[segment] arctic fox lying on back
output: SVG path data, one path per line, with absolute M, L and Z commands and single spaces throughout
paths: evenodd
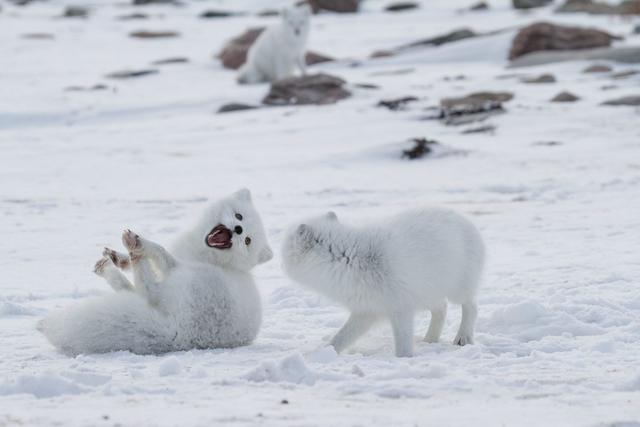
M 338 352 L 342 351 L 368 330 L 381 317 L 392 322 L 396 356 L 412 356 L 414 312 L 430 309 L 432 317 L 425 341 L 437 342 L 441 334 L 447 312 L 447 300 L 462 305 L 462 320 L 454 344 L 463 345 L 473 343 L 474 325 L 477 315 L 476 294 L 484 262 L 484 245 L 476 227 L 463 217 L 449 210 L 432 208 L 411 211 L 395 216 L 377 224 L 355 227 L 340 223 L 334 213 L 330 212 L 322 217 L 310 220 L 290 230 L 284 242 L 283 251 L 284 268 L 293 279 L 346 306 L 351 312 L 350 318 L 330 342 Z
M 266 82 L 272 82 L 292 76 L 297 65 L 303 75 L 306 73 L 305 53 L 309 30 L 311 10 L 308 3 L 291 9 L 283 9 L 281 16 L 281 21 L 277 24 L 264 30 L 249 50 L 245 64 L 240 68 L 237 81 L 241 84 L 252 84 Z
M 95 272 L 105 278 L 116 293 L 79 302 L 73 306 L 50 315 L 40 322 L 39 328 L 54 345 L 66 354 L 95 353 L 125 350 L 140 354 L 152 354 L 196 348 L 232 347 L 250 344 L 257 335 L 261 322 L 261 308 L 259 295 L 250 272 L 253 267 L 272 258 L 261 220 L 252 203 L 249 190 L 242 190 L 213 204 L 194 228 L 182 235 L 174 245 L 173 256 L 161 246 L 145 239 L 126 229 L 122 236 L 124 245 L 129 252 L 128 256 L 106 248 L 103 257 L 96 265 Z M 132 269 L 135 285 L 118 269 Z

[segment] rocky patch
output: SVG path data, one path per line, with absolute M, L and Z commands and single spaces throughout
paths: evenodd
M 151 75 L 157 74 L 160 72 L 155 69 L 144 69 L 142 70 L 126 70 L 118 71 L 110 73 L 105 76 L 106 78 L 115 79 L 128 79 L 141 77 Z
M 396 3 L 393 3 L 387 6 L 386 6 L 384 10 L 390 12 L 397 12 L 411 10 L 416 9 L 420 6 L 417 3 L 413 2 L 400 2 Z
M 335 103 L 350 96 L 350 92 L 344 88 L 345 81 L 337 77 L 321 73 L 319 74 L 288 78 L 273 83 L 267 96 L 263 99 L 263 103 L 267 105 L 277 106 L 288 105 L 322 105 Z
M 260 108 L 257 106 L 239 103 L 229 103 L 231 104 L 226 104 L 222 106 L 218 109 L 217 113 L 224 113 L 242 111 L 243 111 Z
M 434 140 L 429 140 L 425 138 L 415 138 L 410 141 L 414 144 L 410 149 L 403 150 L 402 155 L 403 158 L 407 158 L 411 160 L 418 159 L 432 152 L 432 146 L 438 144 L 438 142 Z
M 610 106 L 640 106 L 640 95 L 634 95 L 630 96 L 627 96 L 614 99 L 603 102 L 601 105 Z
M 314 13 L 321 11 L 327 11 L 341 13 L 350 13 L 357 12 L 359 8 L 359 0 L 309 0 L 305 1 L 310 5 Z
M 509 59 L 514 59 L 529 53 L 541 51 L 551 51 L 576 50 L 600 47 L 607 47 L 611 45 L 612 41 L 618 38 L 604 31 L 590 28 L 574 27 L 557 25 L 543 22 L 530 25 L 520 30 L 514 39 L 509 54 Z
M 139 30 L 141 31 L 136 31 L 129 33 L 129 36 L 133 38 L 147 39 L 168 38 L 178 37 L 180 33 L 173 31 L 159 31 Z
M 567 0 L 563 5 L 556 9 L 556 13 L 585 13 L 599 15 L 636 15 L 640 14 L 640 0 L 627 0 L 618 2 L 618 4 L 614 4 L 590 0 Z
M 530 78 L 524 78 L 521 80 L 523 83 L 532 84 L 536 84 L 555 83 L 556 79 L 554 75 L 550 74 L 542 74 L 542 75 Z
M 572 93 L 567 91 L 563 91 L 554 96 L 550 101 L 553 102 L 562 103 L 575 102 L 579 100 L 580 98 Z
M 387 108 L 392 111 L 404 110 L 407 106 L 407 104 L 418 100 L 418 98 L 413 96 L 408 96 L 399 98 L 392 99 L 382 100 L 378 102 L 377 107 L 383 107 Z
M 553 2 L 551 0 L 512 0 L 512 4 L 514 8 L 519 9 L 529 9 L 541 7 L 545 6 Z
M 237 16 L 240 14 L 233 12 L 221 10 L 206 10 L 201 13 L 200 13 L 199 17 L 204 19 L 208 19 L 223 18 L 228 17 Z
M 79 6 L 67 6 L 64 11 L 62 15 L 63 18 L 87 18 L 89 15 L 89 9 L 85 7 Z
M 160 59 L 152 62 L 152 65 L 164 65 L 181 64 L 188 63 L 189 59 L 185 57 L 172 57 L 170 58 Z
M 581 72 L 586 73 L 602 73 L 611 72 L 613 68 L 607 65 L 598 64 L 594 64 L 586 68 Z
M 460 125 L 485 120 L 493 115 L 502 113 L 505 111 L 502 104 L 512 99 L 514 94 L 507 92 L 476 92 L 464 97 L 450 98 L 445 98 L 440 101 L 440 109 L 436 118 L 441 120 L 447 125 Z

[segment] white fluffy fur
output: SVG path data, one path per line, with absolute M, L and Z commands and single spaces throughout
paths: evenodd
M 97 263 L 97 271 L 118 292 L 80 302 L 66 309 L 53 313 L 40 322 L 39 328 L 58 349 L 69 355 L 127 350 L 141 354 L 159 353 L 196 348 L 233 347 L 250 344 L 257 335 L 261 322 L 261 309 L 260 298 L 250 271 L 255 266 L 272 258 L 260 218 L 253 205 L 248 190 L 243 190 L 214 203 L 192 229 L 183 234 L 172 247 L 176 258 L 159 245 L 144 239 L 129 231 L 123 233 L 123 240 L 131 257 L 113 252 L 118 264 L 133 271 L 134 286 L 107 256 Z M 239 224 L 243 229 L 242 235 L 234 232 L 232 236 L 233 246 L 228 249 L 211 248 L 205 244 L 205 236 L 219 223 L 232 230 Z M 251 238 L 250 245 L 244 243 L 247 236 Z M 242 214 L 242 220 L 236 219 L 236 213 Z
M 264 82 L 272 82 L 292 76 L 297 66 L 303 75 L 306 73 L 306 64 L 305 60 L 306 46 L 309 31 L 311 10 L 307 4 L 289 9 L 284 9 L 281 14 L 281 22 L 264 30 L 249 50 L 245 64 L 239 69 L 238 82 L 242 84 L 252 84 Z
M 346 306 L 352 312 L 347 322 L 331 341 L 337 351 L 342 351 L 368 330 L 373 323 L 380 319 L 389 319 L 393 330 L 396 356 L 412 356 L 414 312 L 422 310 L 431 310 L 432 320 L 424 341 L 437 342 L 441 334 L 447 310 L 447 300 L 462 305 L 462 321 L 454 343 L 460 345 L 472 343 L 477 312 L 476 295 L 484 262 L 484 244 L 475 226 L 462 216 L 452 211 L 438 208 L 431 208 L 406 212 L 372 225 L 356 227 L 340 223 L 333 212 L 290 229 L 283 245 L 283 261 L 286 272 L 296 281 Z

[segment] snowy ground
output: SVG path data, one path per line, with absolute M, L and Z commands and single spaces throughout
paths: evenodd
M 220 105 L 233 101 L 258 103 L 268 87 L 237 87 L 233 74 L 211 58 L 225 40 L 252 26 L 274 21 L 252 15 L 205 21 L 196 17 L 206 7 L 258 12 L 279 3 L 255 0 L 194 2 L 183 8 L 163 7 L 132 8 L 104 0 L 95 3 L 89 20 L 57 20 L 65 2 L 55 0 L 22 8 L 4 4 L 0 19 L 0 264 L 0 425 L 205 425 L 350 426 L 477 425 L 640 426 L 640 113 L 632 107 L 602 107 L 600 101 L 640 92 L 640 75 L 613 81 L 609 74 L 582 74 L 588 63 L 568 63 L 529 69 L 507 70 L 505 58 L 513 31 L 382 60 L 364 60 L 371 52 L 465 26 L 484 31 L 513 27 L 539 19 L 596 26 L 628 37 L 620 45 L 640 45 L 640 36 L 628 35 L 639 21 L 577 15 L 554 15 L 549 8 L 518 15 L 506 1 L 492 1 L 489 12 L 458 13 L 472 1 L 423 1 L 421 10 L 391 15 L 381 11 L 386 2 L 369 0 L 360 14 L 315 16 L 309 48 L 346 60 L 314 68 L 344 77 L 349 83 L 374 83 L 379 91 L 350 86 L 355 96 L 334 106 L 266 109 L 220 115 L 213 114 Z M 347 315 L 341 308 L 298 287 L 283 276 L 278 257 L 255 271 L 264 302 L 264 328 L 253 346 L 231 350 L 194 351 L 153 357 L 119 353 L 70 359 L 57 353 L 34 328 L 36 321 L 49 311 L 85 297 L 111 291 L 90 271 L 104 245 L 119 246 L 119 231 L 127 226 L 159 242 L 169 242 L 189 217 L 209 200 L 244 186 L 251 188 L 275 249 L 279 247 L 283 229 L 298 218 L 332 209 L 347 222 L 423 204 L 446 204 L 470 215 L 485 235 L 491 257 L 481 294 L 476 345 L 460 348 L 450 345 L 459 321 L 459 307 L 451 307 L 442 344 L 428 345 L 416 334 L 416 358 L 394 359 L 390 331 L 381 326 L 340 357 L 323 345 Z M 463 128 L 418 119 L 442 97 L 461 95 L 478 90 L 508 90 L 516 95 L 504 114 L 489 120 L 497 128 L 494 134 L 462 134 Z M 191 63 L 162 66 L 160 74 L 129 81 L 105 80 L 104 74 L 126 68 L 147 68 L 151 61 L 174 56 L 187 56 Z M 410 137 L 439 139 L 449 155 L 410 162 L 399 158 Z M 408 110 L 394 113 L 374 106 L 380 99 L 408 95 L 421 97 Z M 174 40 L 134 40 L 126 34 L 139 29 L 177 30 L 182 36 Z M 496 78 L 513 72 L 533 76 L 547 71 L 557 76 L 556 84 L 527 85 L 514 78 Z M 551 104 L 548 99 L 565 89 L 583 97 L 576 104 Z M 66 86 L 108 84 L 109 91 L 68 92 Z M 154 15 L 149 21 L 119 21 L 114 17 L 138 11 Z M 25 40 L 25 33 L 52 33 L 55 40 Z M 417 320 L 417 333 L 427 331 L 428 314 Z M 616 72 L 635 68 L 613 63 Z

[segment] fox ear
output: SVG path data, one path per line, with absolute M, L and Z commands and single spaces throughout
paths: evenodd
M 335 212 L 331 211 L 330 211 L 325 215 L 327 219 L 334 221 L 337 221 L 338 219 L 338 218 Z
M 259 255 L 258 261 L 260 264 L 268 261 L 272 259 L 273 257 L 273 253 L 271 249 L 267 246 L 261 250 L 261 251 Z
M 233 194 L 237 199 L 247 201 L 251 201 L 251 195 L 250 190 L 244 188 L 240 190 L 239 190 Z

